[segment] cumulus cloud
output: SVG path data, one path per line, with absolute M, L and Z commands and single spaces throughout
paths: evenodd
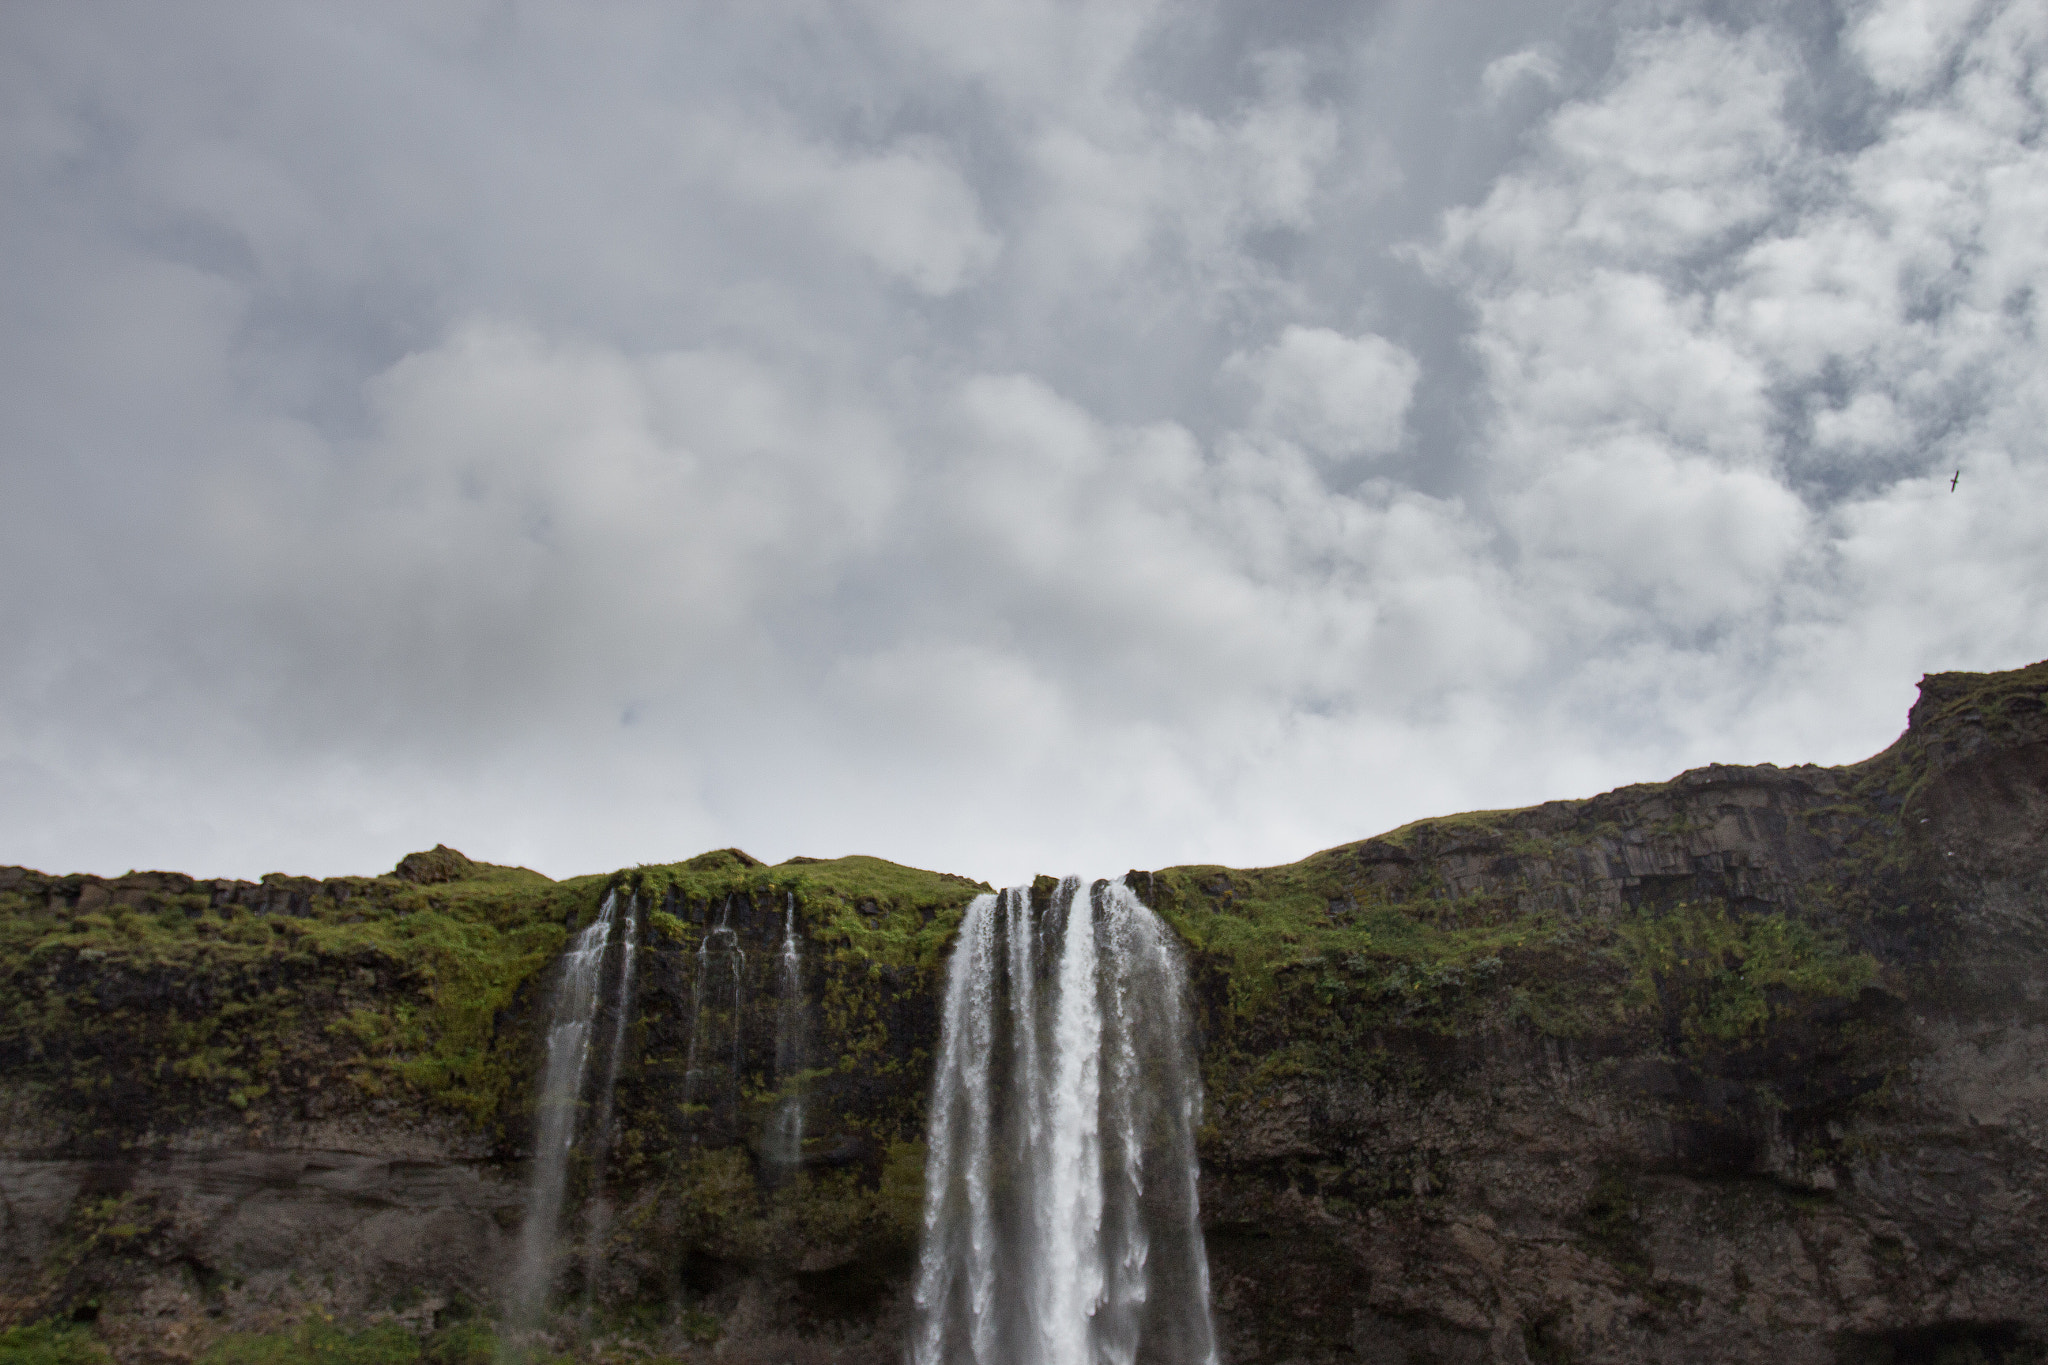
M 2016 611 L 1975 617 L 1968 633 L 1935 618 L 1950 589 L 1904 591 L 1894 564 L 1958 589 L 2016 551 L 1994 530 L 2004 510 L 1930 506 L 1931 476 L 1988 456 L 2032 470 L 2034 450 L 2008 442 L 2037 402 L 2029 282 L 2040 278 L 2040 255 L 2003 225 L 2048 170 L 2013 116 L 2013 99 L 2029 100 L 2024 52 L 2039 51 L 2041 23 L 2021 6 L 2004 7 L 1957 54 L 1955 83 L 1895 109 L 1869 143 L 1844 155 L 1797 122 L 1784 97 L 1797 72 L 1797 51 L 1767 28 L 1742 33 L 1695 21 L 1625 40 L 1606 88 L 1557 110 L 1527 165 L 1501 178 L 1480 205 L 1450 213 L 1430 266 L 1458 287 L 1479 318 L 1471 339 L 1496 404 L 1486 442 L 1503 522 L 1576 621 L 1552 637 L 1604 655 L 1659 640 L 1662 653 L 1735 674 L 1764 662 L 1777 676 L 1810 677 L 1830 649 L 1847 658 L 1928 658 L 1938 637 L 1948 658 L 2016 657 L 2038 649 L 2040 597 L 2026 586 Z M 1961 41 L 1968 13 L 1907 4 L 1871 10 L 1849 45 L 1874 78 L 1896 90 L 1899 57 Z M 1986 544 L 1931 558 L 1907 527 L 1938 512 L 1941 526 L 1981 516 Z
M 741 194 L 782 214 L 813 219 L 848 248 L 928 296 L 948 295 L 983 274 L 1000 250 L 1000 239 L 985 227 L 974 192 L 945 161 L 941 148 L 930 138 L 914 138 L 870 156 L 840 156 L 797 140 L 765 145 L 739 128 L 728 128 L 719 139 L 719 169 L 729 170 Z
M 1956 46 L 1981 6 L 1978 0 L 1887 0 L 1862 6 L 1863 12 L 1850 31 L 1850 45 L 1873 80 L 1889 90 L 1902 93 L 1923 87 L 1953 59 Z
M 1225 368 L 1251 382 L 1257 393 L 1253 419 L 1260 425 L 1329 456 L 1384 454 L 1398 447 L 1420 367 L 1408 352 L 1377 335 L 1348 337 L 1327 328 L 1288 326 L 1276 341 L 1255 353 L 1234 353 Z
M 2048 652 L 2044 327 L 2048 22 L 2029 4 L 1882 0 L 1835 24 L 1664 18 L 1635 6 L 1099 7 L 1004 2 L 796 9 L 368 8 L 344 26 L 322 7 L 14 7 L 0 30 L 0 495 L 16 515 L 0 547 L 1 861 L 225 872 L 373 870 L 425 841 L 568 873 L 738 843 L 768 858 L 862 850 L 992 878 L 1192 860 L 1275 861 L 1431 812 L 1580 793 L 1710 759 L 1848 760 L 1890 738 L 1921 668 L 2010 666 Z
M 1500 101 L 1519 85 L 1528 82 L 1545 87 L 1556 87 L 1561 77 L 1560 65 L 1552 52 L 1528 47 L 1491 60 L 1482 70 L 1480 80 L 1482 90 L 1490 101 Z

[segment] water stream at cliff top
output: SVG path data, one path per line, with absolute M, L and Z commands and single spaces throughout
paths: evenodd
M 729 1097 L 734 1113 L 738 1112 L 743 1052 L 743 1014 L 745 990 L 745 955 L 737 932 L 731 925 L 732 896 L 723 900 L 716 924 L 706 930 L 699 942 L 692 1000 L 692 1018 L 685 1064 L 683 1103 L 686 1112 L 699 1103 L 715 1104 Z M 713 956 L 724 955 L 729 963 L 731 992 L 728 1021 L 731 1034 L 727 1073 L 727 1095 L 704 1095 L 705 1057 L 706 1007 L 712 987 Z
M 1087 885 L 1069 877 L 1037 914 L 1027 886 L 978 897 L 967 909 L 948 971 L 939 1060 L 929 1119 L 924 1228 L 917 1283 L 912 1365 L 1212 1365 L 1217 1360 L 1197 1196 L 1194 1136 L 1203 1098 L 1191 1046 L 1185 971 L 1172 933 L 1120 880 Z
M 576 936 L 564 957 L 551 1006 L 544 1067 L 536 1105 L 533 1161 L 527 1205 L 511 1287 L 511 1306 L 516 1317 L 531 1318 L 543 1307 L 552 1278 L 558 1226 L 561 1221 L 569 1156 L 576 1136 L 580 1102 L 599 1008 L 604 961 L 617 924 L 619 900 L 615 892 L 607 894 L 595 919 Z
M 787 1175 L 801 1164 L 805 1113 L 801 1081 L 807 1044 L 803 998 L 801 953 L 796 930 L 796 903 L 794 893 L 787 894 L 784 933 L 778 968 L 779 992 L 774 1059 L 775 1080 L 782 1093 L 772 1113 L 762 1144 L 763 1156 L 771 1167 Z

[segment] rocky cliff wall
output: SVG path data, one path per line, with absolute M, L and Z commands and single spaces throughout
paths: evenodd
M 2048 664 L 2011 674 L 1930 676 L 1898 745 L 1847 769 L 1713 767 L 1587 800 L 1432 820 L 1275 869 L 1174 868 L 1130 877 L 1190 945 L 1209 1097 L 1202 1186 L 1220 1327 L 1234 1362 L 2040 1361 L 2048 1322 Z M 763 867 L 735 851 L 558 884 L 438 849 L 380 878 L 212 883 L 153 873 L 106 879 L 0 871 L 0 1323 L 59 1316 L 127 1359 L 188 1360 L 330 1315 L 345 1329 L 417 1333 L 431 1354 L 495 1306 L 520 1216 L 538 1040 L 555 952 L 608 891 L 631 896 L 646 930 L 605 1174 L 610 1217 L 587 1255 L 582 1218 L 567 1227 L 560 1346 L 771 1360 L 896 1359 L 920 1193 L 922 1112 L 949 932 L 977 885 L 861 858 Z M 803 942 L 811 1056 L 797 1081 L 775 1074 L 775 943 L 792 897 Z M 761 1136 L 794 1083 L 811 1113 L 800 1170 L 765 1162 Z M 730 996 L 703 988 L 705 936 L 722 916 L 743 947 Z M 716 1038 L 727 1063 L 688 1067 L 692 1034 Z

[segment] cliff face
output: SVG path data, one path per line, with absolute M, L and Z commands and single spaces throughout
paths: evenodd
M 1130 876 L 1191 949 L 1209 1099 L 1202 1189 L 1219 1322 L 1230 1361 L 1539 1362 L 2041 1360 L 2048 1314 L 2048 664 L 2008 674 L 1930 676 L 1899 743 L 1851 768 L 1712 768 L 1582 801 L 1433 820 L 1275 869 L 1176 868 Z M 629 896 L 645 929 L 594 1246 L 584 1217 L 568 1220 L 562 1341 L 774 1360 L 896 1359 L 920 1193 L 922 1117 L 949 934 L 976 885 L 863 858 L 762 867 L 736 851 L 559 884 L 437 849 L 380 878 L 207 883 L 155 872 L 108 880 L 0 870 L 0 1324 L 60 1316 L 129 1359 L 186 1359 L 329 1313 L 347 1329 L 417 1334 L 439 1359 L 497 1302 L 522 1212 L 533 1081 L 555 954 L 607 893 Z M 777 947 L 793 902 L 802 950 L 807 1050 L 800 1076 L 777 1066 Z M 799 1088 L 808 1114 L 800 1169 L 763 1160 L 770 1117 Z M 706 936 L 722 920 L 738 950 L 712 961 Z M 571 1175 L 579 1200 L 597 1180 L 585 1161 Z
M 2043 705 L 2048 667 L 2008 675 L 1929 677 L 1907 735 L 1885 755 L 1847 769 L 1709 768 L 1585 801 L 1424 824 L 1267 873 L 1162 873 L 1160 893 L 1196 942 L 1229 943 L 1231 902 L 1292 926 L 1302 951 L 1273 963 L 1249 1009 L 1227 1000 L 1251 973 L 1246 952 L 1202 954 L 1215 972 L 1208 1199 L 1217 1287 L 1240 1359 L 1349 1358 L 1367 1361 L 1778 1361 L 2037 1360 L 2048 1321 L 2048 1000 L 2048 732 Z M 1343 925 L 1373 942 L 1343 945 Z

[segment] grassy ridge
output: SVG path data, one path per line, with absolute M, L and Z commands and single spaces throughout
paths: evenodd
M 53 878 L 14 870 L 0 896 L 0 960 L 6 1007 L 0 1011 L 0 1072 L 69 1109 L 95 1116 L 104 1135 L 134 1126 L 133 1111 L 146 1104 L 151 1122 L 166 1128 L 231 1112 L 256 1117 L 284 1088 L 346 1083 L 370 1098 L 401 1093 L 479 1123 L 495 1112 L 511 1080 L 495 1021 L 521 988 L 560 948 L 565 925 L 593 905 L 601 877 L 556 883 L 529 871 L 468 864 L 457 878 L 423 885 L 398 878 L 266 879 L 264 883 L 200 883 L 163 873 L 113 879 Z
M 234 1114 L 256 1123 L 292 1090 L 345 1086 L 353 1094 L 492 1124 L 530 1069 L 530 1042 L 515 1007 L 609 890 L 639 892 L 659 934 L 695 942 L 674 909 L 739 894 L 796 895 L 808 934 L 842 965 L 867 973 L 934 970 L 975 883 L 869 858 L 798 859 L 770 869 L 733 850 L 556 883 L 530 870 L 475 863 L 446 848 L 408 857 L 395 875 L 327 879 L 266 878 L 262 884 L 207 882 L 152 872 L 120 878 L 54 877 L 12 868 L 0 881 L 0 1070 L 27 1095 L 91 1117 L 90 1134 L 137 1138 L 135 1115 L 162 1129 Z

